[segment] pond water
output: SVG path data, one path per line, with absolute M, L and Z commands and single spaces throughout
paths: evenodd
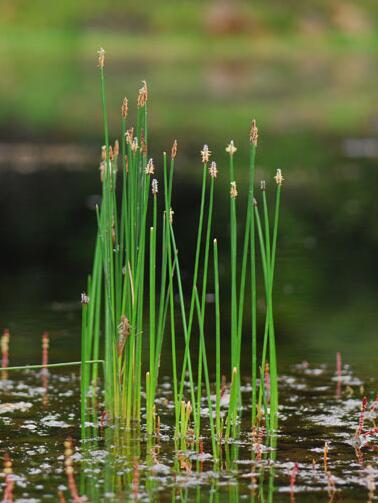
M 157 402 L 161 423 L 159 433 L 153 438 L 147 436 L 144 428 L 131 431 L 107 425 L 100 409 L 95 411 L 93 421 L 87 428 L 85 441 L 80 442 L 79 377 L 77 373 L 55 371 L 48 374 L 25 371 L 14 380 L 11 371 L 0 383 L 0 443 L 2 450 L 7 452 L 13 464 L 15 501 L 57 501 L 59 491 L 63 492 L 69 502 L 70 488 L 64 468 L 64 443 L 67 437 L 75 439 L 72 459 L 77 490 L 91 501 L 121 501 L 130 500 L 153 501 L 333 501 L 371 501 L 374 496 L 374 481 L 378 474 L 375 428 L 377 402 L 370 400 L 365 419 L 364 432 L 372 432 L 355 438 L 362 395 L 372 397 L 377 383 L 373 380 L 364 383 L 344 364 L 340 378 L 327 365 L 315 366 L 303 362 L 290 366 L 280 377 L 281 402 L 280 409 L 280 429 L 276 436 L 268 438 L 262 433 L 252 437 L 250 426 L 249 407 L 243 408 L 239 439 L 223 446 L 221 464 L 214 470 L 210 445 L 206 439 L 207 423 L 204 403 L 203 445 L 198 453 L 188 442 L 185 450 L 175 450 L 172 420 L 171 387 L 169 379 L 163 379 Z M 242 389 L 246 404 L 251 391 L 247 382 Z
M 75 369 L 52 369 L 48 375 L 30 371 L 8 373 L 0 382 L 0 453 L 10 455 L 15 484 L 13 489 L 15 501 L 57 501 L 61 490 L 68 502 L 71 497 L 64 468 L 64 442 L 69 435 L 74 439 L 73 465 L 78 492 L 92 501 L 123 501 L 129 499 L 169 501 L 333 501 L 372 501 L 374 480 L 378 476 L 377 437 L 355 438 L 362 398 L 367 395 L 370 410 L 377 393 L 377 307 L 378 300 L 376 254 L 378 247 L 375 159 L 357 148 L 362 139 L 334 138 L 312 138 L 312 149 L 317 154 L 306 161 L 299 158 L 310 139 L 302 137 L 297 149 L 293 148 L 298 138 L 268 138 L 266 142 L 278 147 L 258 158 L 258 178 L 272 179 L 279 156 L 287 144 L 285 181 L 275 291 L 275 304 L 280 381 L 280 428 L 275 438 L 252 438 L 249 422 L 248 397 L 250 393 L 248 378 L 249 344 L 245 345 L 244 398 L 240 438 L 224 448 L 221 470 L 213 470 L 209 446 L 204 438 L 202 453 L 174 451 L 169 378 L 163 378 L 159 398 L 161 422 L 160 435 L 151 441 L 142 429 L 129 432 L 106 425 L 99 406 L 85 442 L 80 442 L 79 372 Z M 0 177 L 0 222 L 3 236 L 1 269 L 0 320 L 2 328 L 10 328 L 10 366 L 41 362 L 41 332 L 50 331 L 50 363 L 80 359 L 80 298 L 91 263 L 96 221 L 93 208 L 98 198 L 98 170 L 82 165 L 71 171 L 62 166 L 25 173 L 4 165 Z M 177 240 L 181 249 L 184 283 L 190 285 L 190 260 L 195 245 L 188 230 L 195 220 L 199 196 L 197 177 L 185 167 L 196 162 L 186 158 L 178 166 L 174 200 Z M 219 216 L 214 229 L 215 236 L 224 236 L 227 213 L 219 198 L 216 203 Z M 228 258 L 226 244 L 222 253 L 221 283 L 228 289 Z M 375 428 L 376 411 L 366 413 L 364 431 Z M 336 371 L 336 352 L 342 355 L 342 373 L 340 383 Z M 225 293 L 222 323 L 228 326 L 227 299 Z M 223 364 L 226 368 L 227 335 L 225 330 Z M 227 187 L 226 175 L 220 175 L 219 187 Z M 210 340 L 208 348 L 213 366 L 214 348 Z M 169 375 L 169 365 L 163 366 L 162 375 Z M 240 169 L 241 196 L 244 175 Z M 325 443 L 329 446 L 325 463 Z

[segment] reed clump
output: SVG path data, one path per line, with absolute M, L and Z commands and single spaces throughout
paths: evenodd
M 194 436 L 194 444 L 199 448 L 202 429 L 201 409 L 207 407 L 214 459 L 219 459 L 219 447 L 221 443 L 237 436 L 241 405 L 241 381 L 242 347 L 251 344 L 251 424 L 257 430 L 263 421 L 267 429 L 277 429 L 278 401 L 277 368 L 273 299 L 273 290 L 280 207 L 280 197 L 283 180 L 281 170 L 277 170 L 275 178 L 275 208 L 270 216 L 265 182 L 261 184 L 261 204 L 257 204 L 255 173 L 255 161 L 259 135 L 256 121 L 252 121 L 249 142 L 249 183 L 246 210 L 241 224 L 241 210 L 244 206 L 238 189 L 237 148 L 233 140 L 226 148 L 229 167 L 229 193 L 223 195 L 229 198 L 230 238 L 215 239 L 213 231 L 214 192 L 223 190 L 217 184 L 218 167 L 207 144 L 202 147 L 199 158 L 202 171 L 201 196 L 195 240 L 196 244 L 192 267 L 192 284 L 189 292 L 184 293 L 172 203 L 173 184 L 178 145 L 174 140 L 169 156 L 165 151 L 158 170 L 153 159 L 149 158 L 148 101 L 148 88 L 145 81 L 138 92 L 136 124 L 132 127 L 128 122 L 129 101 L 124 97 L 120 107 L 120 137 L 114 143 L 110 141 L 105 86 L 105 53 L 101 48 L 98 59 L 98 65 L 104 126 L 104 142 L 100 157 L 101 204 L 96 210 L 98 228 L 95 246 L 92 272 L 88 279 L 87 292 L 82 295 L 82 419 L 83 431 L 90 411 L 90 398 L 97 395 L 92 392 L 98 385 L 98 361 L 104 360 L 105 407 L 109 418 L 130 428 L 133 424 L 142 422 L 142 411 L 145 407 L 147 432 L 152 435 L 158 422 L 156 401 L 161 358 L 171 358 L 176 438 L 184 449 L 189 430 Z M 224 414 L 221 409 L 221 373 L 222 333 L 230 336 L 229 382 L 229 400 Z M 257 345 L 257 262 L 261 263 L 266 310 L 262 348 Z M 219 275 L 219 246 L 230 255 L 230 287 Z M 208 333 L 204 319 L 210 314 L 205 308 L 207 294 L 214 291 L 215 334 Z M 222 326 L 220 292 L 229 288 L 230 330 Z M 212 336 L 215 340 L 215 384 L 210 379 L 207 347 Z M 178 336 L 184 340 L 184 352 L 180 362 L 176 346 Z M 251 332 L 246 334 L 244 320 L 246 310 L 250 311 Z M 199 335 L 198 350 L 194 354 L 192 334 L 195 330 Z M 269 391 L 263 378 L 267 363 L 269 367 Z M 162 351 L 165 337 L 170 347 L 170 355 Z M 142 365 L 144 352 L 148 355 L 148 365 Z

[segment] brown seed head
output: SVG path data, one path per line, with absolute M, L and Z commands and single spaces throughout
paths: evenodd
M 121 107 L 121 114 L 123 119 L 125 119 L 127 118 L 128 110 L 128 100 L 126 96 L 123 100 Z
M 175 159 L 175 158 L 177 154 L 177 140 L 175 139 L 172 146 L 171 153 L 171 159 Z
M 250 142 L 256 147 L 257 147 L 258 139 L 258 129 L 256 125 L 256 120 L 254 119 L 253 118 L 250 133 Z
M 105 161 L 107 156 L 106 151 L 106 147 L 104 144 L 101 148 L 101 160 L 104 161 Z
M 119 357 L 120 356 L 122 355 L 123 351 L 126 341 L 130 334 L 131 327 L 130 323 L 128 319 L 124 314 L 123 316 L 122 314 L 120 323 L 118 326 L 118 336 L 119 334 L 117 349 Z
M 145 141 L 144 132 L 142 129 L 141 139 L 141 143 L 140 150 L 144 156 L 147 156 L 147 145 Z
M 231 185 L 230 191 L 230 195 L 232 199 L 235 199 L 237 197 L 238 193 L 236 183 L 235 181 L 231 182 L 230 183 L 230 187 Z
M 145 168 L 145 174 L 148 175 L 153 175 L 154 173 L 154 165 L 152 157 L 148 162 Z
M 98 66 L 99 68 L 103 68 L 104 66 L 105 54 L 105 50 L 102 48 L 100 48 L 98 52 L 97 50 L 98 58 Z
M 138 96 L 137 103 L 138 108 L 144 107 L 147 102 L 148 96 L 148 91 L 146 81 L 142 81 L 143 85 L 140 89 L 139 92 Z

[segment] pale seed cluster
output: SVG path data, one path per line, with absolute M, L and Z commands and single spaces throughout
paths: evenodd
M 100 68 L 104 68 L 105 52 L 106 51 L 102 48 L 100 48 L 98 52 L 97 50 L 98 56 L 98 67 Z
M 131 145 L 131 149 L 134 154 L 137 152 L 138 148 L 138 139 L 139 138 L 135 137 L 132 142 Z
M 208 145 L 205 144 L 202 149 L 201 152 L 202 163 L 208 163 L 209 160 L 211 156 L 212 152 L 209 150 Z
M 226 148 L 226 152 L 230 154 L 230 156 L 234 156 L 233 155 L 237 150 L 237 149 L 234 144 L 234 142 L 232 139 L 229 144 Z
M 152 157 L 148 162 L 145 169 L 145 174 L 148 175 L 153 175 L 154 173 L 154 165 Z
M 84 304 L 89 304 L 89 300 L 90 300 L 88 295 L 84 292 L 81 295 L 81 303 Z
M 277 169 L 276 176 L 274 178 L 277 184 L 278 185 L 282 185 L 282 182 L 285 180 L 282 175 L 281 169 Z
M 152 181 L 151 186 L 152 194 L 155 195 L 158 193 L 158 180 L 154 178 Z
M 209 169 L 209 173 L 212 178 L 216 178 L 218 173 L 217 166 L 215 161 L 213 161 L 210 166 Z

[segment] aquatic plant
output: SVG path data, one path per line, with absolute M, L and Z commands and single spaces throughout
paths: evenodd
M 206 343 L 205 318 L 213 218 L 213 200 L 218 169 L 207 144 L 201 150 L 202 178 L 200 207 L 197 228 L 191 292 L 184 292 L 174 225 L 174 211 L 172 207 L 173 180 L 178 142 L 173 143 L 169 161 L 167 154 L 163 154 L 162 184 L 158 184 L 155 162 L 148 157 L 149 140 L 147 115 L 148 89 L 145 81 L 138 93 L 136 127 L 127 125 L 129 103 L 127 97 L 122 101 L 120 113 L 121 139 L 110 144 L 105 85 L 105 52 L 101 48 L 98 59 L 104 128 L 104 145 L 101 150 L 100 175 L 102 190 L 101 205 L 96 208 L 98 228 L 95 246 L 92 273 L 88 280 L 87 293 L 82 293 L 82 419 L 83 431 L 90 406 L 89 399 L 95 400 L 98 383 L 98 360 L 103 355 L 104 369 L 105 408 L 111 420 L 120 421 L 130 428 L 133 423 L 141 421 L 143 376 L 145 376 L 146 431 L 151 434 L 155 431 L 158 414 L 156 402 L 164 336 L 169 324 L 172 374 L 172 388 L 177 439 L 186 437 L 192 413 L 196 443 L 200 439 L 203 390 L 208 407 L 213 453 L 216 460 L 219 441 L 236 436 L 241 399 L 241 351 L 244 334 L 244 315 L 247 284 L 250 285 L 251 334 L 252 358 L 251 364 L 252 408 L 251 420 L 254 427 L 259 427 L 264 416 L 267 427 L 276 429 L 278 410 L 277 365 L 275 342 L 273 292 L 281 189 L 283 178 L 280 169 L 276 174 L 276 197 L 273 225 L 271 230 L 264 182 L 262 182 L 262 222 L 255 197 L 255 158 L 258 141 L 258 128 L 253 120 L 250 135 L 249 184 L 241 253 L 238 253 L 239 199 L 235 161 L 237 148 L 232 140 L 226 148 L 229 157 L 230 255 L 230 397 L 225 421 L 221 416 L 221 326 L 220 299 L 221 279 L 219 274 L 218 239 L 213 241 L 215 328 L 216 353 L 215 370 L 215 404 L 212 398 Z M 269 365 L 269 397 L 262 378 L 258 389 L 256 246 L 255 224 L 260 247 L 266 303 L 266 317 L 261 360 L 260 373 Z M 180 365 L 175 341 L 180 332 L 184 337 L 184 354 Z M 198 359 L 194 363 L 192 335 L 194 328 L 199 332 Z M 148 336 L 148 367 L 143 370 L 142 359 L 146 333 Z M 178 328 L 177 303 L 181 322 Z M 246 280 L 250 263 L 250 281 Z

